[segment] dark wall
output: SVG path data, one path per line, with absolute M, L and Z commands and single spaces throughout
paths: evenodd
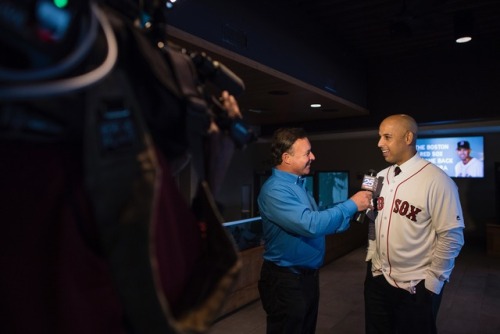
M 437 122 L 445 120 L 450 121 L 469 119 L 477 119 L 487 117 L 498 117 L 499 102 L 498 95 L 500 88 L 500 44 L 484 44 L 479 41 L 474 45 L 456 45 L 452 51 L 445 53 L 430 53 L 427 57 L 423 57 L 401 60 L 397 62 L 382 62 L 375 66 L 370 67 L 368 92 L 369 96 L 369 109 L 373 114 L 383 116 L 395 113 L 407 113 L 415 117 L 419 123 Z

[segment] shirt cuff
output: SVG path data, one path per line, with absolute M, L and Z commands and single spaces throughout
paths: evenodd
M 376 244 L 375 240 L 368 240 L 368 245 L 367 252 L 365 260 L 366 262 L 370 261 L 375 253 L 376 249 Z
M 431 291 L 436 294 L 440 294 L 444 284 L 444 281 L 440 281 L 440 280 L 432 276 L 427 276 L 425 279 L 425 288 L 430 291 Z

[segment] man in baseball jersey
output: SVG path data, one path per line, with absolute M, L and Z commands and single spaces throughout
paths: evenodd
M 375 236 L 370 237 L 367 255 L 368 268 L 365 283 L 364 295 L 365 299 L 365 319 L 366 333 L 416 333 L 420 334 L 437 333 L 436 319 L 445 283 L 449 280 L 455 261 L 464 243 L 463 232 L 464 224 L 457 186 L 441 169 L 420 157 L 416 150 L 417 124 L 413 118 L 407 115 L 392 115 L 383 120 L 379 128 L 379 147 L 385 160 L 391 165 L 376 175 L 384 179 L 380 195 L 376 200 Z
M 457 154 L 460 160 L 455 166 L 455 177 L 483 177 L 483 162 L 475 157 L 470 156 L 471 149 L 470 146 L 470 142 L 462 140 L 457 143 Z

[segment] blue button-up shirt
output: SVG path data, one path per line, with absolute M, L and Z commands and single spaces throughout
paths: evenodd
M 349 199 L 330 208 L 319 211 L 314 199 L 303 186 L 302 177 L 273 168 L 272 175 L 264 184 L 258 197 L 258 203 L 263 225 L 264 251 L 264 259 L 283 267 L 295 266 L 313 269 L 317 269 L 323 264 L 325 248 L 325 235 L 345 230 L 349 227 L 350 220 L 357 211 L 356 203 Z

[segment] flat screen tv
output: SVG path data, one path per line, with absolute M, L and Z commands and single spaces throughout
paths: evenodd
M 451 177 L 458 178 L 480 178 L 484 177 L 484 136 L 458 136 L 454 137 L 441 137 L 417 138 L 417 151 L 421 157 L 433 163 L 439 167 Z
M 348 171 L 317 171 L 315 174 L 315 179 L 316 185 L 314 188 L 316 192 L 315 195 L 320 210 L 333 206 L 336 203 L 344 201 L 348 199 L 349 183 L 349 175 Z

